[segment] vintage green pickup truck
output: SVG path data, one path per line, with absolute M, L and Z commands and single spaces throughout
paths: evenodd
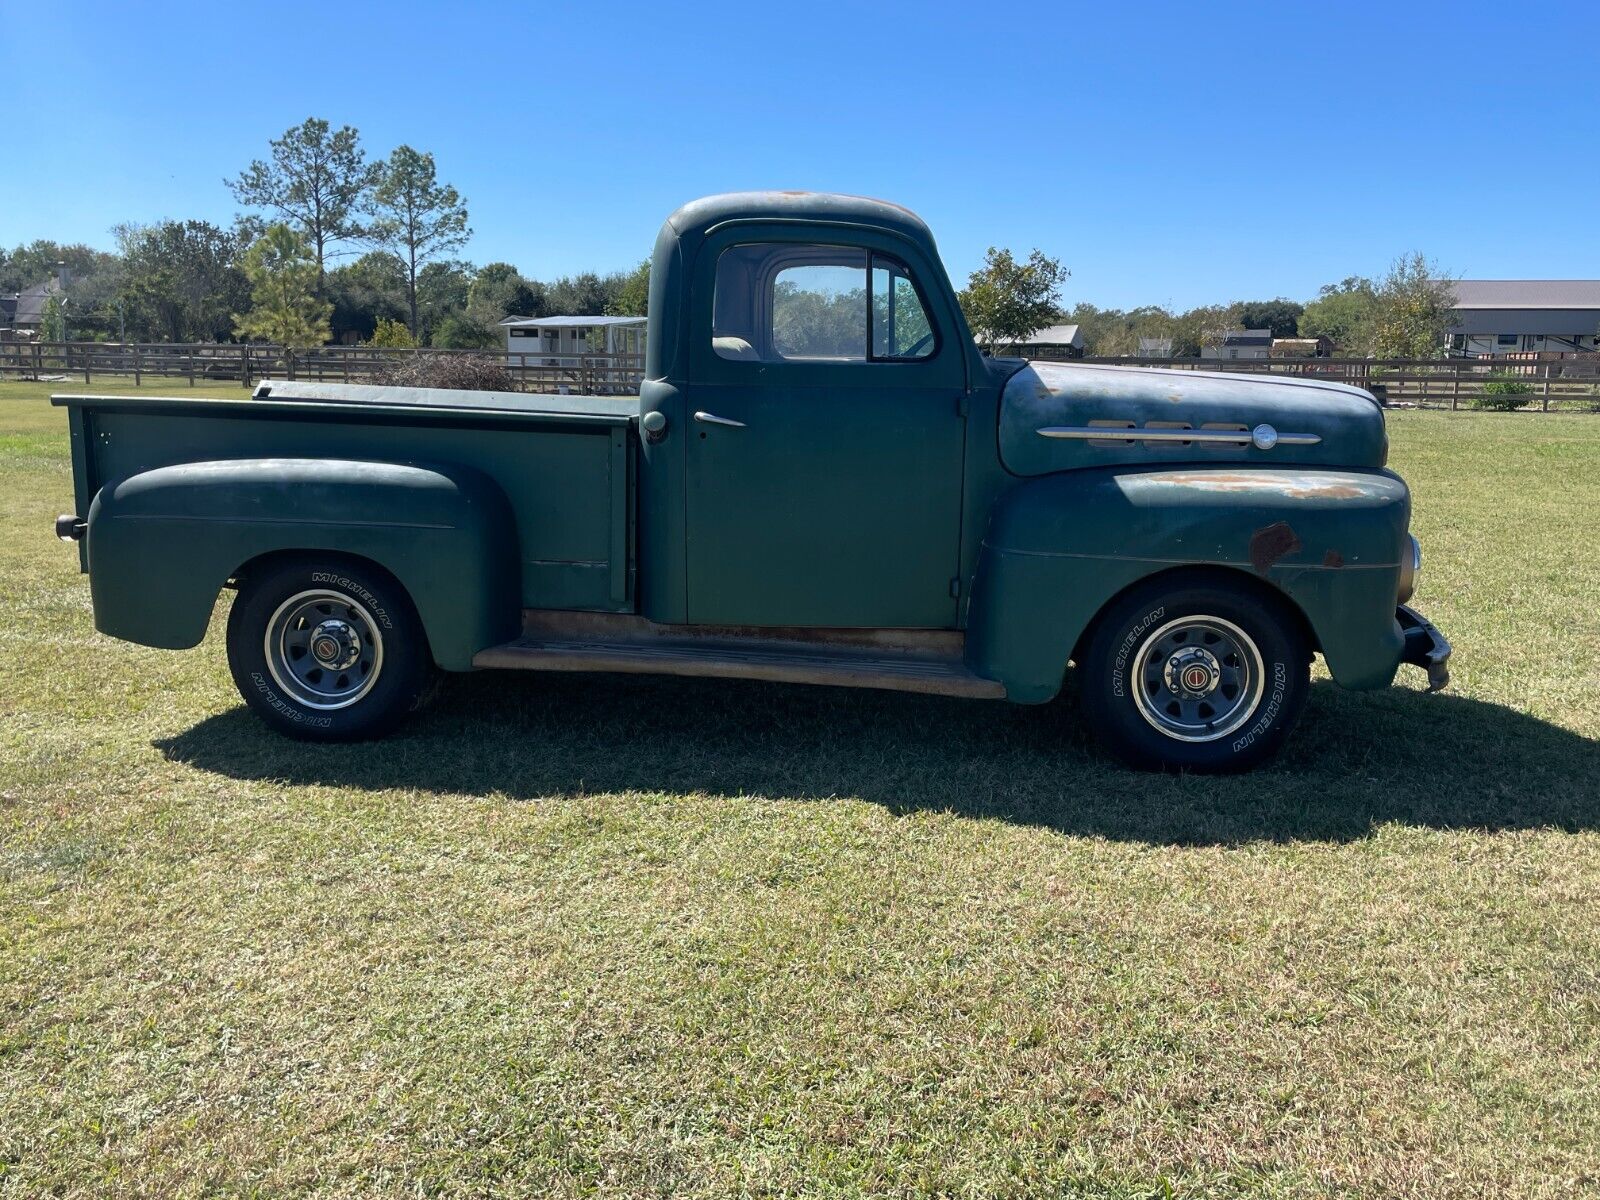
M 69 414 L 77 505 L 56 533 L 79 541 L 99 631 L 146 645 L 183 649 L 201 641 L 222 587 L 236 588 L 226 634 L 231 671 L 244 700 L 272 726 L 305 739 L 353 739 L 383 734 L 423 701 L 435 672 L 491 668 L 679 674 L 869 687 L 1040 704 L 1057 697 L 1072 662 L 1085 718 L 1110 750 L 1132 765 L 1191 770 L 1242 770 L 1279 749 L 1303 707 L 1313 652 L 1344 687 L 1387 687 L 1402 661 L 1426 667 L 1433 688 L 1445 685 L 1448 643 L 1407 606 L 1420 562 L 1405 483 L 1388 469 L 1384 412 L 1366 391 L 1320 381 L 988 358 L 975 345 L 925 223 L 897 204 L 851 197 L 788 192 L 723 195 L 689 203 L 666 220 L 653 251 L 645 373 L 638 397 L 515 394 L 271 381 L 239 400 L 59 396 Z

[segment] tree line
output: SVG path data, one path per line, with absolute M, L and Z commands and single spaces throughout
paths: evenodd
M 983 267 L 973 273 L 959 300 L 977 339 L 988 349 L 1023 343 L 1035 331 L 1053 324 L 1077 324 L 1089 356 L 1134 356 L 1145 338 L 1169 344 L 1172 357 L 1193 357 L 1228 330 L 1268 329 L 1274 338 L 1328 338 L 1337 353 L 1355 357 L 1428 358 L 1441 356 L 1455 307 L 1453 278 L 1420 253 L 1402 255 L 1379 280 L 1354 275 L 1322 287 L 1316 297 L 1305 303 L 1284 298 L 1199 306 L 1180 312 L 1157 306 L 1110 310 L 1083 301 L 1067 309 L 1061 305 L 1061 292 L 1069 272 L 1037 249 L 1021 261 L 1008 250 L 989 248 Z
M 55 276 L 60 263 L 67 267 L 67 287 L 47 302 L 42 337 L 128 341 L 210 342 L 242 338 L 305 346 L 332 341 L 486 349 L 503 343 L 498 324 L 504 317 L 593 314 L 644 315 L 648 291 L 648 264 L 627 272 L 580 274 L 544 282 L 524 275 L 510 262 L 475 265 L 456 255 L 471 234 L 466 200 L 439 177 L 433 155 L 403 144 L 381 160 L 368 160 L 357 130 L 312 117 L 270 142 L 267 155 L 224 182 L 243 209 L 228 229 L 203 220 L 170 220 L 114 227 L 115 251 L 41 239 L 0 252 L 0 292 L 15 292 Z

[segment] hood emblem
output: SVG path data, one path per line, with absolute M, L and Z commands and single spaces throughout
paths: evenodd
M 1279 432 L 1270 424 L 1264 423 L 1256 426 L 1253 430 L 1251 436 L 1251 441 L 1256 448 L 1264 451 L 1272 449 L 1279 441 Z

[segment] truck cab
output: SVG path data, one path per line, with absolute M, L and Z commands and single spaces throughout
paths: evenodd
M 1275 378 L 987 358 L 975 345 L 926 225 L 907 209 L 883 201 L 809 193 L 740 193 L 691 202 L 664 223 L 652 258 L 646 376 L 637 397 L 544 396 L 272 381 L 236 401 L 58 396 L 71 415 L 78 508 L 57 529 L 79 540 L 100 630 L 175 649 L 200 642 L 220 588 L 238 589 L 229 617 L 229 663 L 244 700 L 278 730 L 315 739 L 366 737 L 391 730 L 423 697 L 431 671 L 493 668 L 667 673 L 886 688 L 1037 704 L 1055 699 L 1074 663 L 1083 713 L 1110 751 L 1137 767 L 1244 770 L 1282 746 L 1307 695 L 1311 656 L 1321 652 L 1335 680 L 1356 689 L 1388 686 L 1402 661 L 1421 665 L 1443 687 L 1449 644 L 1406 603 L 1420 565 L 1405 484 L 1389 470 L 1382 409 L 1368 393 L 1342 385 Z

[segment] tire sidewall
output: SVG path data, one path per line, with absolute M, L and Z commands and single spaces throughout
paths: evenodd
M 392 578 L 373 568 L 338 561 L 310 558 L 288 562 L 242 582 L 229 617 L 227 636 L 229 665 L 236 687 L 249 707 L 276 730 L 303 739 L 335 741 L 369 738 L 388 732 L 423 701 L 432 671 L 431 655 L 420 624 L 403 589 Z M 265 644 L 268 624 L 283 603 L 299 593 L 319 590 L 345 595 L 368 612 L 383 641 L 383 657 L 377 680 L 368 692 L 349 707 L 325 710 L 305 705 L 281 688 L 268 665 Z
M 1309 689 L 1309 653 L 1301 633 L 1273 604 L 1245 590 L 1224 585 L 1180 585 L 1174 588 L 1147 588 L 1130 595 L 1108 612 L 1093 636 L 1081 686 L 1088 717 L 1105 744 L 1124 762 L 1145 769 L 1229 772 L 1250 769 L 1279 750 L 1298 719 Z M 1263 684 L 1260 697 L 1247 719 L 1233 732 L 1212 742 L 1186 742 L 1163 733 L 1142 715 L 1132 689 L 1138 685 L 1132 670 L 1142 648 L 1159 629 L 1176 619 L 1202 616 L 1219 617 L 1237 626 L 1254 642 L 1263 663 Z

